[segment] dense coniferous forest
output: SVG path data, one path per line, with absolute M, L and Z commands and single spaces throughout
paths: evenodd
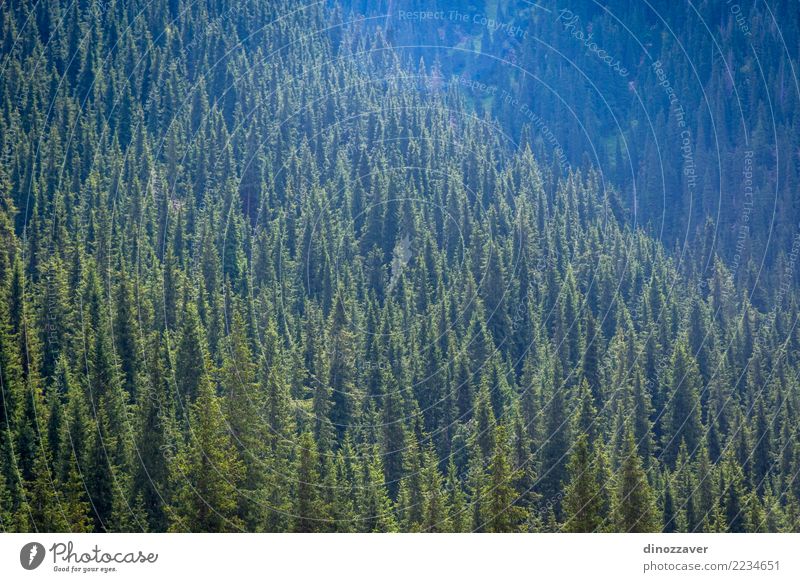
M 796 5 L 777 1 L 734 12 L 725 3 L 592 4 L 484 2 L 465 8 L 446 2 L 303 2 L 296 0 L 7 0 L 0 4 L 0 523 L 1 531 L 584 532 L 800 532 L 800 332 L 798 325 L 798 93 L 795 72 L 800 35 Z M 576 31 L 590 31 L 616 65 L 598 59 Z M 688 158 L 681 127 L 692 137 Z M 424 20 L 418 10 L 442 11 Z

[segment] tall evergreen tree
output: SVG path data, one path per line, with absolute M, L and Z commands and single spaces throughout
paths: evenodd
M 632 433 L 629 428 L 625 441 L 624 458 L 616 479 L 617 485 L 614 508 L 615 522 L 614 528 L 618 531 L 634 533 L 660 531 L 661 527 L 654 494 L 652 490 L 638 454 Z

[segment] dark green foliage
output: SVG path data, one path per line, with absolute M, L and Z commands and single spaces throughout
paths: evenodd
M 589 443 L 586 433 L 579 435 L 575 443 L 568 467 L 571 481 L 565 486 L 565 498 L 563 504 L 565 516 L 564 531 L 579 533 L 602 531 L 606 517 L 604 512 L 607 499 L 604 489 L 607 485 L 602 480 L 604 476 L 599 470 L 598 461 L 595 452 Z
M 657 511 L 655 496 L 649 483 L 647 475 L 643 469 L 641 460 L 636 449 L 632 434 L 630 430 L 625 440 L 624 456 L 617 479 L 614 507 L 615 520 L 614 527 L 615 531 L 634 533 L 658 531 L 662 530 L 660 517 Z
M 0 408 L 0 531 L 489 531 L 798 531 L 800 517 L 797 295 L 782 277 L 791 259 L 769 249 L 761 275 L 750 251 L 730 257 L 738 216 L 712 206 L 711 174 L 701 177 L 692 208 L 672 157 L 679 148 L 659 89 L 646 96 L 656 130 L 667 135 L 663 181 L 675 190 L 658 236 L 659 157 L 638 123 L 616 131 L 592 99 L 581 104 L 602 171 L 579 159 L 586 146 L 559 105 L 522 75 L 503 68 L 511 95 L 549 123 L 566 156 L 554 160 L 543 126 L 495 96 L 478 99 L 449 75 L 485 72 L 493 84 L 502 80 L 472 56 L 419 54 L 398 45 L 427 33 L 395 22 L 388 31 L 339 21 L 331 14 L 372 9 L 350 1 L 335 9 L 285 0 L 263 2 L 111 3 L 18 0 L 0 5 Z M 480 33 L 481 51 L 513 52 L 520 64 L 578 95 L 581 81 L 530 44 L 537 33 L 591 69 L 592 65 L 555 23 L 529 17 L 530 4 L 509 0 L 494 6 L 508 22 L 523 21 L 531 39 Z M 780 173 L 778 226 L 796 225 L 798 115 L 781 56 L 764 57 L 767 79 L 779 88 L 775 114 L 782 137 L 779 172 L 756 152 L 765 192 Z M 632 91 L 652 87 L 654 73 L 644 59 L 627 85 L 605 79 L 611 104 L 629 112 Z M 740 157 L 741 131 L 716 111 L 726 189 Z M 598 10 L 580 15 L 617 54 L 638 55 Z M 697 167 L 710 168 L 711 128 L 703 112 L 690 120 Z M 637 7 L 630 16 L 665 63 L 678 52 Z M 719 102 L 729 100 L 720 62 L 701 57 L 703 82 Z M 755 121 L 752 142 L 763 145 L 767 122 L 756 88 L 742 97 Z M 669 70 L 686 111 L 703 109 L 683 73 Z M 685 27 L 692 54 L 713 54 L 694 23 Z M 772 230 L 760 207 L 750 221 L 754 244 Z M 738 75 L 755 65 L 737 48 Z M 723 20 L 714 24 L 727 40 L 733 28 Z M 795 21 L 786 42 L 798 45 Z M 680 235 L 689 250 L 671 248 Z

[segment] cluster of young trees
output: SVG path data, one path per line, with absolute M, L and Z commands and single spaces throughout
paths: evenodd
M 458 87 L 438 84 L 437 66 L 405 62 L 383 37 L 347 20 L 342 9 L 287 0 L 230 5 L 212 0 L 20 2 L 0 6 L 0 295 L 0 526 L 5 531 L 799 531 L 800 471 L 797 298 L 793 291 L 774 293 L 774 310 L 757 309 L 720 258 L 713 259 L 713 240 L 675 257 L 643 231 L 624 222 L 620 196 L 590 167 L 572 170 L 536 160 L 531 126 L 516 144 L 489 115 L 477 115 Z

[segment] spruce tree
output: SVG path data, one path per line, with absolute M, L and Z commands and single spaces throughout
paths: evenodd
M 240 531 L 244 525 L 237 514 L 239 489 L 245 475 L 244 466 L 233 443 L 229 429 L 225 422 L 220 399 L 215 393 L 207 374 L 201 373 L 197 398 L 191 407 L 189 434 L 187 441 L 179 450 L 173 466 L 172 479 L 176 500 L 170 510 L 170 531 L 207 532 Z
M 623 462 L 616 477 L 617 482 L 614 509 L 614 526 L 616 531 L 634 533 L 652 532 L 661 530 L 660 520 L 656 506 L 655 497 L 637 451 L 632 431 L 628 428 L 625 443 Z

